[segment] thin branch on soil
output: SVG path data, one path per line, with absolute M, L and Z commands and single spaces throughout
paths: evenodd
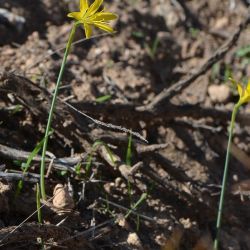
M 82 154 L 74 157 L 56 158 L 53 161 L 53 168 L 60 170 L 74 171 L 74 166 L 85 158 L 86 154 Z M 31 153 L 26 151 L 14 149 L 4 145 L 0 144 L 0 156 L 7 159 L 14 160 L 26 161 L 29 157 Z M 37 162 L 41 162 L 41 157 L 39 156 L 35 156 L 32 161 Z M 51 158 L 47 158 L 45 162 L 50 163 L 51 162 Z
M 23 161 L 27 160 L 31 152 L 20 150 L 14 149 L 4 145 L 0 144 L 0 155 L 3 157 L 13 160 L 19 160 Z M 72 157 L 58 158 L 52 159 L 55 161 L 52 163 L 56 164 L 59 164 L 73 166 L 80 162 L 81 161 L 85 158 L 86 154 L 81 154 L 83 155 L 79 155 Z M 39 156 L 35 156 L 33 159 L 34 162 L 39 162 L 41 161 L 41 157 Z M 47 158 L 46 160 L 49 164 L 51 162 L 51 158 Z
M 87 102 L 83 102 L 79 103 L 74 103 L 74 109 L 79 110 L 83 110 L 86 112 L 113 119 L 117 122 L 124 122 L 125 119 L 128 124 L 134 124 L 135 116 L 138 121 L 143 121 L 147 123 L 147 126 L 151 126 L 162 122 L 162 121 L 166 122 L 178 117 L 188 116 L 194 118 L 198 118 L 210 117 L 218 119 L 222 122 L 228 121 L 230 118 L 230 112 L 222 110 L 217 110 L 213 108 L 204 108 L 197 105 L 181 105 L 179 106 L 168 103 L 164 106 L 160 106 L 155 112 L 151 110 L 141 110 L 140 107 L 136 107 L 128 104 L 118 104 L 106 103 L 98 104 Z M 21 98 L 27 108 L 36 116 L 40 119 L 44 117 L 44 109 L 48 109 L 42 101 L 38 101 L 34 96 L 42 95 L 45 100 L 49 101 L 48 95 L 47 91 L 34 84 L 26 78 L 5 72 L 0 72 L 0 90 L 13 93 Z M 60 124 L 65 120 L 62 116 L 61 113 L 57 112 L 57 117 L 55 122 L 63 135 L 68 139 L 68 134 L 69 128 L 65 128 Z M 238 122 L 244 125 L 250 125 L 250 116 L 243 114 L 238 114 Z M 69 129 L 76 132 L 76 128 L 75 126 Z M 74 139 L 79 140 L 79 136 L 77 133 Z M 58 105 L 58 109 L 63 110 L 62 106 Z M 70 137 L 71 141 L 74 138 Z
M 29 173 L 16 173 L 2 172 L 1 170 L 0 175 L 0 180 L 3 179 L 9 181 L 14 181 L 21 180 L 26 182 L 37 183 L 39 180 L 40 176 L 39 174 Z
M 90 234 L 94 231 L 99 228 L 101 228 L 110 224 L 111 225 L 113 225 L 115 222 L 115 218 L 105 221 L 102 223 L 96 226 L 94 226 L 82 232 L 76 234 L 59 242 L 59 244 L 61 244 L 65 242 L 80 236 L 82 237 L 86 236 Z
M 36 97 L 40 92 L 47 102 L 45 107 L 48 111 L 48 104 L 50 100 L 48 94 L 52 95 L 53 94 L 44 89 L 36 85 L 25 77 L 16 75 L 12 73 L 2 72 L 0 70 L 0 87 L 2 90 L 9 91 L 16 95 L 20 96 L 23 101 L 26 105 L 25 106 L 33 113 L 37 115 L 41 114 L 44 108 L 44 105 L 41 101 L 40 104 L 36 102 L 38 101 L 33 99 L 34 93 Z M 100 126 L 124 132 L 128 134 L 132 134 L 134 136 L 147 143 L 149 142 L 142 136 L 138 133 L 126 128 L 121 126 L 103 122 L 88 115 L 78 109 L 69 103 L 64 101 L 60 98 L 56 98 L 59 100 L 59 104 L 63 104 L 67 106 L 71 109 L 83 116 L 87 118 L 94 123 Z M 101 109 L 97 112 L 98 114 Z M 63 107 L 58 107 L 59 109 Z M 101 106 L 102 108 L 102 103 Z
M 230 119 L 230 111 L 201 107 L 198 105 L 185 104 L 183 105 L 176 105 L 168 103 L 164 106 L 158 107 L 157 111 L 149 110 L 141 110 L 140 107 L 136 107 L 132 105 L 126 104 L 114 104 L 110 103 L 96 104 L 89 102 L 80 102 L 78 103 L 74 103 L 74 106 L 87 112 L 95 114 L 99 112 L 99 115 L 111 119 L 110 114 L 112 113 L 114 119 L 119 119 L 120 121 L 126 119 L 128 123 L 132 123 L 136 116 L 138 121 L 143 121 L 147 123 L 147 126 L 152 126 L 156 124 L 162 124 L 163 121 L 166 122 L 170 121 L 178 117 L 184 117 L 188 116 L 197 119 L 201 118 L 210 117 L 217 119 L 216 120 L 220 119 L 220 122 L 225 123 Z M 244 125 L 250 125 L 250 116 L 241 112 L 238 117 L 239 122 Z
M 112 124 L 110 123 L 106 123 L 99 120 L 95 119 L 88 115 L 82 112 L 67 102 L 60 99 L 64 104 L 72 109 L 78 113 L 84 116 L 89 119 L 94 123 L 100 126 L 124 132 L 128 134 L 132 134 L 134 136 L 147 143 L 149 142 L 142 136 L 137 132 L 135 132 L 130 129 L 128 129 L 124 127 L 117 125 Z
M 232 156 L 240 162 L 246 171 L 250 171 L 250 156 L 237 146 L 237 144 L 233 143 L 232 142 L 231 148 L 231 152 Z M 218 152 L 218 154 L 225 154 L 225 153 L 227 146 L 227 137 L 224 135 L 214 135 L 209 137 L 208 142 L 211 143 L 209 144 L 214 146 L 215 153 L 216 152 Z
M 158 151 L 162 149 L 166 149 L 169 145 L 169 143 L 165 143 L 163 144 L 154 144 L 145 146 L 139 145 L 136 147 L 138 154 L 143 153 L 153 152 Z
M 149 217 L 141 214 L 137 212 L 133 209 L 124 207 L 124 206 L 118 204 L 108 200 L 104 199 L 101 197 L 98 198 L 100 199 L 97 199 L 105 203 L 109 203 L 108 204 L 120 209 L 133 214 L 142 218 L 151 222 L 155 222 L 155 219 Z

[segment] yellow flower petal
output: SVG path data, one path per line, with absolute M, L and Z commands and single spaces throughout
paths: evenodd
M 103 0 L 94 0 L 92 4 L 89 7 L 89 1 L 87 0 L 79 0 L 80 2 L 80 11 L 78 12 L 73 12 L 68 14 L 68 18 L 69 17 L 73 18 L 78 21 L 76 24 L 82 23 L 84 27 L 85 33 L 87 38 L 91 38 L 93 25 L 107 32 L 114 32 L 113 28 L 109 25 L 108 22 L 117 18 L 117 15 L 114 14 L 110 12 L 105 12 L 105 10 L 104 9 L 100 11 L 99 10 L 103 2 Z
M 91 5 L 87 11 L 87 15 L 90 16 L 96 13 L 98 9 L 99 9 L 103 2 L 103 0 L 95 0 Z
M 249 78 L 248 83 L 246 88 L 249 93 L 250 93 L 250 80 Z
M 245 90 L 244 95 L 245 102 L 249 102 L 250 100 L 250 91 L 249 86 L 248 84 Z
M 80 12 L 85 13 L 88 8 L 89 8 L 88 1 L 89 0 L 80 0 Z
M 240 96 L 239 102 L 242 103 L 240 104 L 246 103 L 250 101 L 250 91 L 249 86 L 248 84 L 246 88 L 241 85 L 241 83 L 237 83 L 238 91 L 238 92 Z
M 109 12 L 99 12 L 101 13 L 97 13 L 94 17 L 94 21 L 109 21 L 117 19 L 117 15 Z
M 110 33 L 114 32 L 113 28 L 109 25 L 105 23 L 101 22 L 93 22 L 94 25 L 103 30 Z
M 89 39 L 91 37 L 92 33 L 92 29 L 91 25 L 90 25 L 86 23 L 84 23 L 84 27 L 86 38 Z
M 77 20 L 80 20 L 82 17 L 82 13 L 80 12 L 72 12 L 67 15 L 67 16 L 71 18 L 73 18 Z

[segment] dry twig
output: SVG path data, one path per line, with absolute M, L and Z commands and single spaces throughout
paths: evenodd
M 183 89 L 187 87 L 195 80 L 200 76 L 207 72 L 214 64 L 224 57 L 227 52 L 236 44 L 242 31 L 246 28 L 250 21 L 250 15 L 248 15 L 242 22 L 239 26 L 237 30 L 235 32 L 206 62 L 193 74 L 189 76 L 185 79 L 180 81 L 168 88 L 166 88 L 156 96 L 154 98 L 150 103 L 144 106 L 138 108 L 138 110 L 142 111 L 149 110 L 154 110 L 156 109 L 163 104 L 167 103 L 174 96 L 181 92 Z

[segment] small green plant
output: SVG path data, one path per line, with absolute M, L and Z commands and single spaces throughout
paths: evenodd
M 160 41 L 158 37 L 156 36 L 153 42 L 152 46 L 151 46 L 147 44 L 145 46 L 148 53 L 152 60 L 155 60 L 156 55 L 159 45 Z
M 246 46 L 241 48 L 236 51 L 236 55 L 239 57 L 244 58 L 248 58 L 250 61 L 250 45 L 248 45 Z
M 227 81 L 227 79 L 228 79 L 232 76 L 233 72 L 232 74 L 232 68 L 230 64 L 225 64 L 224 76 L 224 80 Z
M 241 60 L 241 64 L 244 68 L 246 66 L 250 63 L 250 45 L 243 47 L 237 50 L 236 52 L 236 56 L 240 58 Z
M 92 32 L 93 26 L 110 33 L 114 32 L 113 28 L 108 24 L 110 20 L 114 20 L 118 17 L 114 13 L 108 12 L 104 10 L 100 11 L 99 10 L 104 0 L 95 0 L 90 6 L 87 0 L 80 0 L 80 6 L 79 4 L 80 11 L 76 12 L 72 12 L 68 14 L 68 17 L 73 18 L 75 21 L 71 30 L 62 62 L 55 88 L 53 95 L 51 106 L 49 113 L 46 129 L 44 139 L 41 164 L 40 171 L 40 183 L 41 193 L 42 199 L 46 200 L 45 183 L 45 158 L 47 147 L 49 134 L 51 130 L 51 126 L 57 98 L 60 87 L 63 74 L 65 69 L 67 58 L 69 54 L 71 47 L 75 34 L 77 28 L 81 25 L 83 26 L 85 33 L 87 39 L 92 36 Z
M 224 203 L 225 193 L 227 180 L 228 172 L 229 161 L 232 141 L 233 131 L 235 124 L 236 115 L 240 107 L 244 104 L 250 102 L 250 80 L 249 80 L 247 85 L 245 88 L 242 83 L 237 82 L 233 79 L 229 78 L 232 82 L 237 88 L 239 96 L 239 100 L 235 105 L 232 113 L 229 131 L 228 143 L 227 148 L 225 163 L 223 176 L 221 192 L 220 196 L 218 212 L 217 216 L 216 231 L 217 229 L 216 238 L 214 242 L 214 250 L 218 250 L 219 240 L 219 234 L 221 225 L 222 215 Z
M 17 113 L 22 111 L 23 110 L 23 106 L 19 104 L 15 105 L 14 105 L 7 108 L 8 110 L 9 111 L 10 111 L 12 115 L 13 115 Z
M 138 208 L 138 206 L 140 206 L 142 202 L 146 200 L 148 194 L 146 193 L 142 193 L 142 194 L 138 201 L 133 205 L 131 207 L 127 214 L 126 213 L 125 218 L 128 218 L 132 212 Z
M 128 142 L 127 150 L 126 155 L 126 165 L 130 167 L 131 167 L 132 159 L 132 134 L 130 134 Z M 132 193 L 131 184 L 129 180 L 127 181 L 128 187 L 128 196 L 129 194 L 130 206 L 132 203 Z
M 148 193 L 142 193 L 141 197 L 139 199 L 136 203 L 132 204 L 131 202 L 130 209 L 126 215 L 125 214 L 125 218 L 128 218 L 133 211 L 134 211 L 147 199 Z M 136 216 L 136 230 L 139 231 L 140 223 L 140 216 L 138 213 Z
M 57 173 L 61 176 L 62 176 L 62 177 L 67 175 L 68 171 L 66 170 L 62 170 Z
M 220 65 L 221 64 L 217 63 L 212 66 L 211 75 L 212 80 L 214 80 L 219 77 L 220 73 Z
M 143 193 L 138 201 L 134 204 L 132 202 L 132 189 L 130 181 L 128 179 L 128 192 L 130 203 L 130 210 L 125 217 L 126 218 L 130 215 L 131 211 L 136 209 L 147 197 L 147 193 Z M 126 165 L 131 167 L 132 163 L 132 134 L 130 134 L 128 142 L 127 150 L 126 155 Z M 140 216 L 138 215 L 137 214 L 136 226 L 136 230 L 139 231 L 140 220 Z
M 126 155 L 126 165 L 131 166 L 132 162 L 132 134 L 130 134 L 128 142 L 127 150 Z
M 189 33 L 190 33 L 192 38 L 196 39 L 198 36 L 200 32 L 200 30 L 196 28 L 190 27 L 189 29 Z
M 103 103 L 111 99 L 112 97 L 112 95 L 106 95 L 96 98 L 96 102 L 99 103 Z
M 217 63 L 213 65 L 211 75 L 212 80 L 215 80 L 219 78 L 220 79 L 224 82 L 227 82 L 229 78 L 233 75 L 232 68 L 230 64 L 226 64 L 222 65 L 218 63 Z
M 108 198 L 108 194 L 105 194 L 105 199 L 102 199 L 106 202 L 105 207 L 104 211 L 106 213 L 104 214 L 108 214 L 112 217 L 115 218 L 116 216 L 116 215 L 115 211 L 110 208 L 110 202 Z
M 78 162 L 75 167 L 75 171 L 78 176 L 81 174 L 81 170 L 82 164 L 81 162 Z
M 145 34 L 141 31 L 133 31 L 132 34 L 133 37 L 143 39 L 141 38 L 145 38 Z
M 23 174 L 27 173 L 29 168 L 30 168 L 30 165 L 34 157 L 38 154 L 42 147 L 44 142 L 44 139 L 40 141 L 33 150 L 29 156 L 25 164 L 23 164 L 25 165 L 21 164 L 22 171 L 23 169 Z M 16 193 L 16 195 L 19 195 L 23 187 L 23 182 L 21 179 L 18 183 Z

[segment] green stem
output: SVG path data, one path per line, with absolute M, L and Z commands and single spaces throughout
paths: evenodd
M 41 200 L 40 194 L 40 190 L 39 185 L 37 182 L 36 191 L 36 201 L 37 207 L 38 219 L 38 223 L 41 224 L 42 224 L 42 218 L 41 209 L 41 205 L 40 198 Z
M 217 215 L 216 232 L 216 237 L 214 243 L 214 250 L 216 250 L 218 249 L 219 239 L 219 233 L 221 225 L 222 214 L 224 202 L 224 199 L 226 187 L 228 172 L 229 161 L 231 150 L 232 139 L 235 122 L 236 115 L 238 110 L 241 105 L 240 103 L 237 103 L 234 107 L 231 118 L 229 134 L 228 141 L 226 156 L 225 162 L 224 169 L 222 184 L 221 192 L 220 197 L 218 211 Z
M 68 55 L 69 54 L 72 43 L 76 29 L 77 25 L 76 22 L 72 28 L 67 44 L 64 55 L 60 70 L 57 81 L 55 89 L 53 95 L 53 97 L 50 110 L 45 133 L 44 141 L 42 155 L 40 173 L 40 181 L 41 195 L 43 200 L 46 200 L 45 183 L 44 177 L 45 171 L 45 159 L 48 141 L 49 133 L 50 132 L 53 115 L 55 108 L 56 101 L 61 81 L 64 71 Z

